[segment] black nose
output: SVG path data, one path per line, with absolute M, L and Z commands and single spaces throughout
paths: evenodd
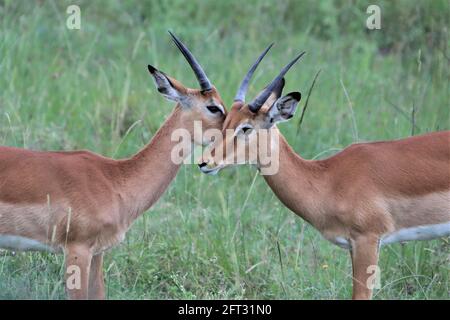
M 203 163 L 198 164 L 199 168 L 205 167 L 207 164 L 206 162 L 201 162 Z

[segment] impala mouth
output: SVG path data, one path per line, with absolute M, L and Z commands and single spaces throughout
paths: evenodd
M 206 166 L 202 166 L 204 167 L 200 167 L 201 172 L 202 172 L 209 175 L 215 175 L 223 168 L 220 166 L 218 166 L 214 168 L 209 168 Z

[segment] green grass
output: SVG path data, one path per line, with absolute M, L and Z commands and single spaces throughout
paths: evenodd
M 169 28 L 186 42 L 204 66 L 228 106 L 242 77 L 261 50 L 274 40 L 276 45 L 262 64 L 251 85 L 249 96 L 254 95 L 299 51 L 306 50 L 308 55 L 287 76 L 286 92 L 300 89 L 305 97 L 316 71 L 322 70 L 312 94 L 304 121 L 297 136 L 299 115 L 279 127 L 296 151 L 307 159 L 326 157 L 353 142 L 398 138 L 412 135 L 411 114 L 414 105 L 416 122 L 415 134 L 450 128 L 448 26 L 442 18 L 450 9 L 447 1 L 411 5 L 409 1 L 394 7 L 382 1 L 382 31 L 366 31 L 365 25 L 367 1 L 331 2 L 319 5 L 314 1 L 282 1 L 277 4 L 267 1 L 198 1 L 194 2 L 162 1 L 127 3 L 120 1 L 44 1 L 35 2 L 0 0 L 0 144 L 43 150 L 89 149 L 114 158 L 128 157 L 147 143 L 173 107 L 156 92 L 146 67 L 150 63 L 189 86 L 196 87 L 194 76 L 166 33 Z M 318 232 L 284 207 L 252 168 L 241 167 L 224 171 L 214 178 L 201 174 L 195 165 L 186 165 L 157 204 L 135 222 L 122 244 L 106 253 L 105 266 L 108 298 L 115 299 L 225 299 L 343 299 L 351 296 L 351 268 L 349 254 L 324 240 Z M 382 289 L 375 291 L 375 299 L 448 299 L 450 295 L 450 239 L 385 246 L 381 251 Z M 64 299 L 63 274 L 63 257 L 44 253 L 15 253 L 0 250 L 0 299 Z M 65 27 L 66 6 L 73 3 L 81 5 L 82 30 L 73 32 Z M 409 17 L 407 9 L 414 13 L 416 23 L 404 24 L 402 17 Z

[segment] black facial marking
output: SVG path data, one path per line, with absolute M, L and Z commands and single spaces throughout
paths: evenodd
M 150 65 L 148 65 L 148 69 L 151 74 L 155 73 L 157 70 L 157 69 Z
M 221 112 L 220 108 L 216 107 L 218 106 L 210 105 L 212 106 L 208 106 L 206 107 L 210 112 L 215 113 Z
M 301 93 L 299 92 L 292 92 L 288 94 L 294 99 L 298 101 L 302 100 L 301 99 Z

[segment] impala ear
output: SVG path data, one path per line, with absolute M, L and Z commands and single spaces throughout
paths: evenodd
M 181 84 L 174 79 L 171 78 L 164 73 L 158 70 L 152 66 L 148 64 L 148 69 L 154 80 L 157 89 L 166 99 L 177 102 L 181 102 L 185 96 L 186 90 Z
M 292 92 L 280 98 L 274 103 L 270 109 L 267 114 L 267 120 L 270 126 L 278 122 L 286 121 L 293 117 L 297 108 L 298 103 L 301 99 L 301 95 L 300 92 Z

